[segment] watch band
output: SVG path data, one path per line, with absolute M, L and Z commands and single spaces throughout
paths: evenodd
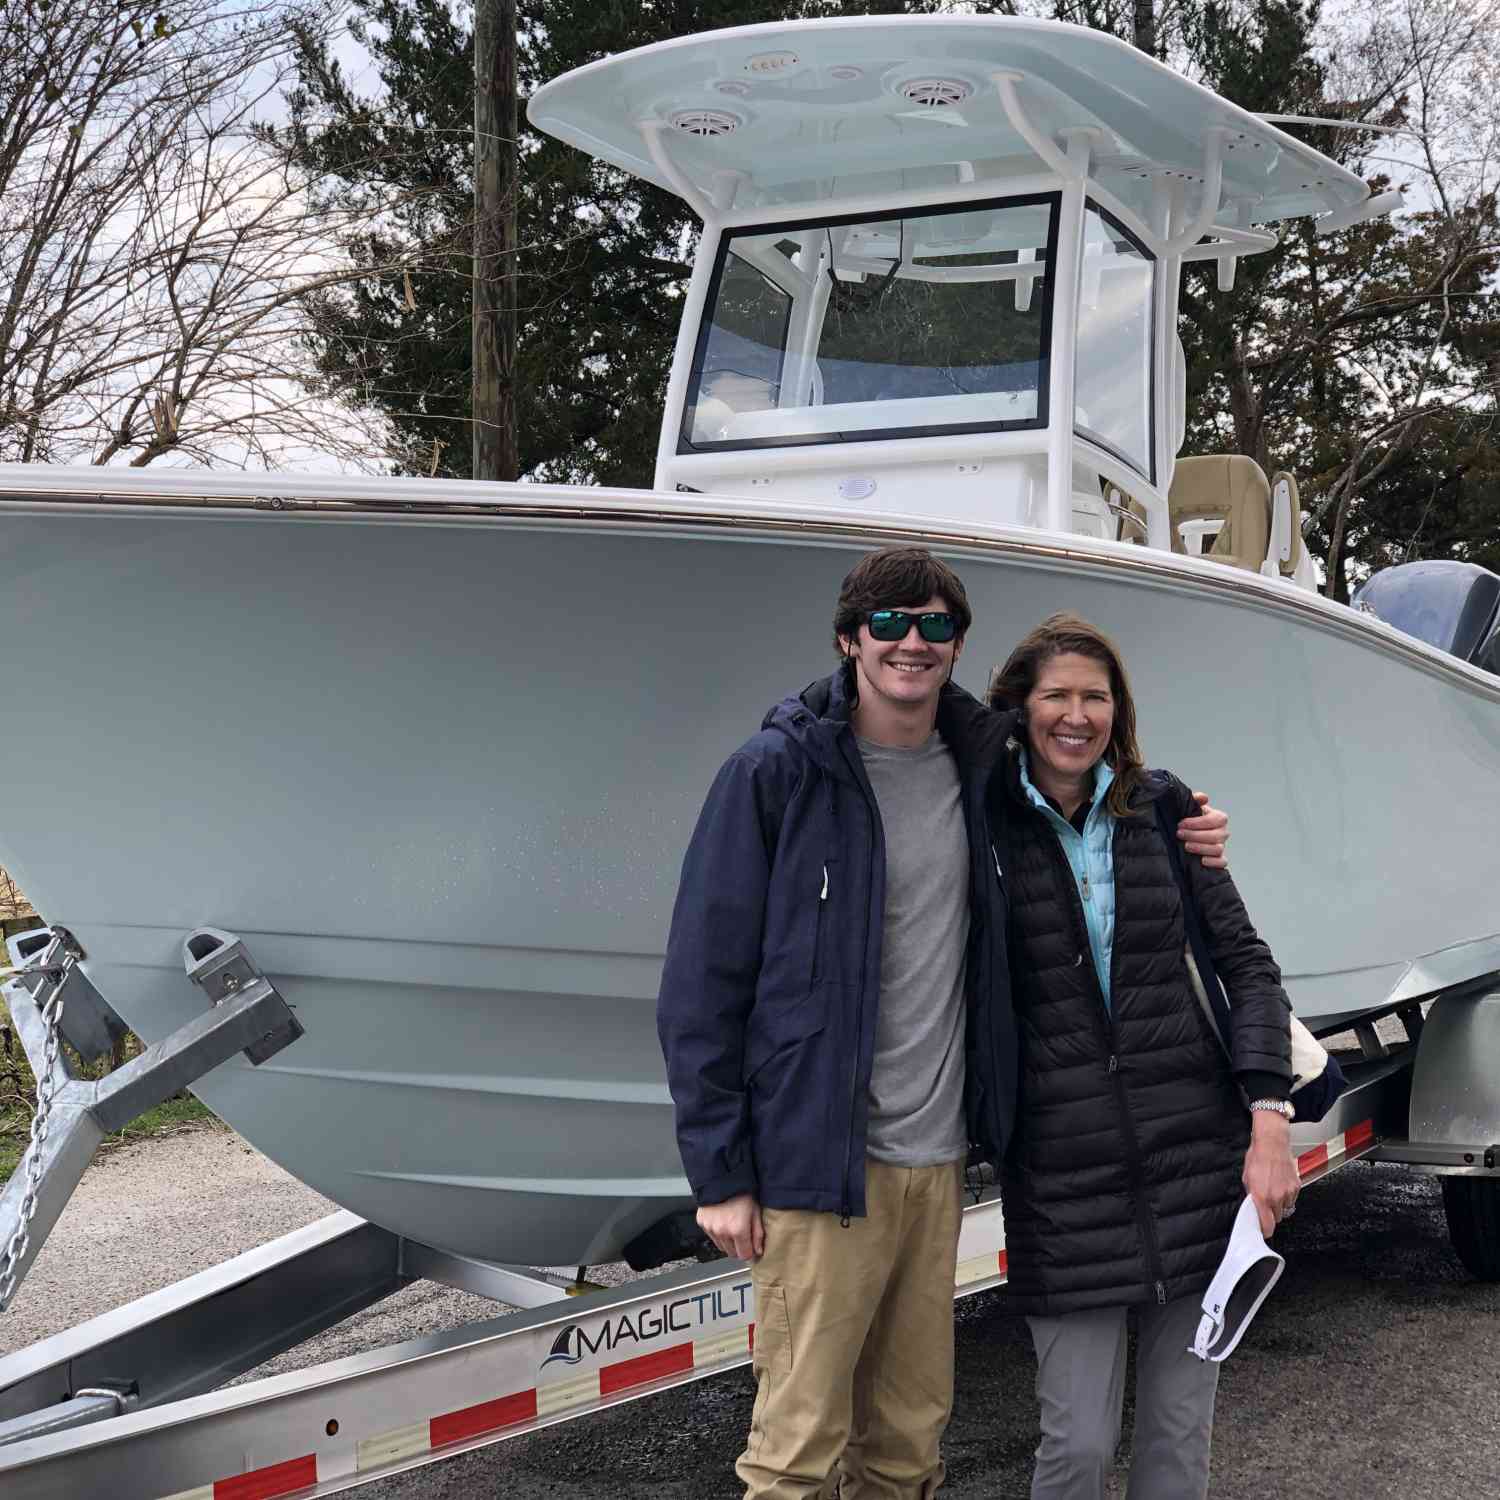
M 1295 1118 L 1295 1109 L 1289 1100 L 1262 1098 L 1250 1102 L 1249 1109 L 1253 1112 L 1259 1111 L 1276 1113 L 1282 1115 L 1290 1124 Z

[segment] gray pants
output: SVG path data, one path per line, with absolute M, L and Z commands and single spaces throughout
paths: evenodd
M 1103 1500 L 1121 1429 L 1127 1350 L 1127 1309 L 1113 1308 L 1028 1319 L 1038 1357 L 1038 1389 L 1042 1431 L 1031 1493 L 1032 1500 Z M 1139 1307 L 1135 1417 L 1129 1489 L 1131 1500 L 1204 1500 L 1208 1487 L 1210 1442 L 1219 1365 L 1198 1360 L 1189 1350 L 1201 1313 L 1201 1297 L 1190 1296 L 1165 1304 Z

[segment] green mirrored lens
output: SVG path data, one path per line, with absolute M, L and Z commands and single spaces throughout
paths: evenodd
M 924 640 L 933 643 L 945 643 L 951 641 L 956 636 L 956 619 L 952 614 L 935 612 L 922 615 L 918 621 L 920 634 Z
M 871 613 L 868 623 L 871 635 L 874 639 L 887 642 L 903 639 L 913 622 L 913 617 L 902 611 L 892 610 L 880 610 Z

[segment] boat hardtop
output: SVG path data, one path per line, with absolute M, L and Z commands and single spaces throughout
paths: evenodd
M 768 210 L 881 194 L 955 190 L 1036 170 L 1035 155 L 1006 102 L 1006 81 L 1020 98 L 1029 126 L 1045 135 L 1083 128 L 1099 133 L 1092 175 L 1144 219 L 1157 183 L 1201 192 L 1217 142 L 1224 204 L 1243 225 L 1351 209 L 1371 196 L 1362 178 L 1267 121 L 1233 104 L 1112 35 L 1069 23 L 1008 17 L 941 16 L 828 19 L 737 27 L 656 43 L 581 67 L 538 89 L 527 110 L 534 126 L 664 189 L 713 205 L 716 217 L 767 217 Z

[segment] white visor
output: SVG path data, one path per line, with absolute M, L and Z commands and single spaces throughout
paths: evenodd
M 1284 1269 L 1284 1258 L 1266 1244 L 1261 1232 L 1258 1211 L 1253 1200 L 1247 1197 L 1240 1207 L 1224 1258 L 1202 1300 L 1203 1313 L 1191 1351 L 1203 1360 L 1220 1362 L 1233 1352 Z

